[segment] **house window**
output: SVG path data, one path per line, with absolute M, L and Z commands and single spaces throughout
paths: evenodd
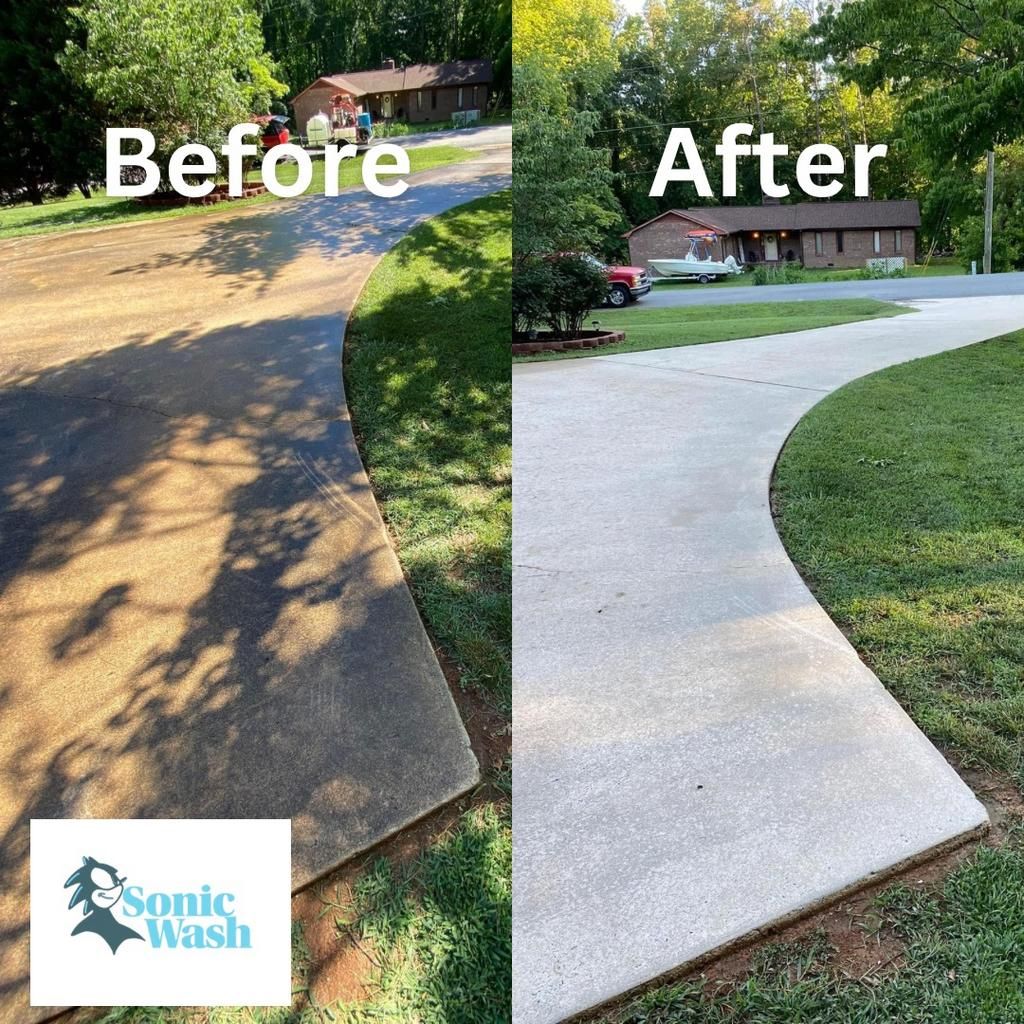
M 815 255 L 823 255 L 823 233 L 817 230 L 814 234 Z
M 902 230 L 898 229 L 894 231 L 894 248 L 895 252 L 900 253 L 903 251 L 902 236 Z
M 881 253 L 881 234 L 879 230 L 875 230 L 873 233 L 873 251 L 876 255 Z
M 416 106 L 417 112 L 422 111 L 423 107 L 423 94 L 421 90 L 416 92 Z
M 464 105 L 463 100 L 463 96 L 464 92 L 463 87 L 459 87 L 457 91 L 457 106 L 459 110 L 462 110 Z
M 844 253 L 844 233 L 841 231 L 836 231 L 836 244 L 838 253 Z
M 431 108 L 436 110 L 437 106 L 437 90 L 433 89 L 431 92 Z

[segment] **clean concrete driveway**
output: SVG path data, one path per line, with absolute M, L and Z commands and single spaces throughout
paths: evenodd
M 778 452 L 798 419 L 828 392 L 871 370 L 1024 328 L 1024 302 L 1014 298 L 935 302 L 902 317 L 743 341 L 514 367 L 514 771 L 513 1002 L 515 1024 L 547 1024 L 588 1008 L 986 823 L 985 810 L 856 654 L 808 591 L 777 538 L 769 507 L 769 479 Z
M 106 230 L 18 240 L 0 245 L 4 271 L 0 369 L 0 1021 L 21 1023 L 37 1013 L 27 1008 L 27 822 L 34 817 L 288 817 L 293 821 L 293 880 L 297 887 L 473 786 L 479 769 L 383 528 L 353 440 L 342 388 L 341 345 L 347 314 L 377 260 L 419 220 L 510 184 L 511 150 L 501 143 L 465 162 L 414 176 L 403 198 L 383 201 L 362 191 Z
M 912 278 L 876 281 L 846 281 L 824 283 L 747 287 L 688 284 L 656 285 L 641 302 L 644 307 L 656 308 L 682 306 L 809 300 L 825 300 L 849 298 L 871 298 L 896 302 L 943 298 L 1024 295 L 1024 272 L 989 275 L 953 275 L 930 278 Z

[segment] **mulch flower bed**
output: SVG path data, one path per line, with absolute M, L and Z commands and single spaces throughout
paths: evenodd
M 241 195 L 237 196 L 228 195 L 228 187 L 226 183 L 215 185 L 214 189 L 206 195 L 201 197 L 187 197 L 175 192 L 157 192 L 150 195 L 137 197 L 137 202 L 149 206 L 169 207 L 191 205 L 209 205 L 217 203 L 261 195 L 268 191 L 265 184 L 249 184 L 244 187 Z
M 573 338 L 567 339 L 557 338 L 546 332 L 538 332 L 536 337 L 528 337 L 521 335 L 513 335 L 511 346 L 513 356 L 533 355 L 548 352 L 557 352 L 590 349 L 621 342 L 625 339 L 625 333 L 620 331 L 611 332 L 605 331 L 583 331 Z

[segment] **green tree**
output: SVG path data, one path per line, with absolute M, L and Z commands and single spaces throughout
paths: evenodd
M 857 0 L 826 12 L 810 32 L 820 56 L 835 59 L 839 73 L 869 93 L 888 88 L 905 103 L 907 124 L 935 169 L 953 163 L 968 168 L 986 150 L 1024 137 L 1024 0 L 899 0 Z
M 570 99 L 583 105 L 587 98 L 601 92 L 614 72 L 617 62 L 613 31 L 615 16 L 613 0 L 515 0 L 513 20 L 513 54 L 516 65 L 532 64 L 543 68 L 562 82 Z
M 258 14 L 233 0 L 87 0 L 74 12 L 87 33 L 86 42 L 69 41 L 63 63 L 75 80 L 89 90 L 118 126 L 147 128 L 158 143 L 154 159 L 163 166 L 174 148 L 189 141 L 217 147 L 230 127 L 266 110 L 271 100 L 288 89 L 275 79 L 275 65 L 265 52 Z
M 378 67 L 384 58 L 392 58 L 400 64 L 486 57 L 495 63 L 494 91 L 507 98 L 511 82 L 512 0 L 314 0 L 259 0 L 266 44 L 297 93 L 321 75 Z
M 993 239 L 993 270 L 998 272 L 1024 269 L 1024 146 L 1018 143 L 996 149 L 997 173 L 995 177 Z M 972 212 L 960 220 L 955 233 L 959 257 L 963 266 L 969 267 L 972 261 L 982 264 L 984 230 L 984 216 L 977 211 L 982 209 L 985 173 L 985 161 L 981 159 L 975 167 L 966 191 L 967 199 L 966 205 Z
M 575 110 L 566 106 L 560 83 L 534 60 L 515 66 L 515 107 L 516 139 L 514 152 L 513 197 L 513 258 L 515 263 L 542 253 L 593 251 L 600 243 L 603 229 L 614 223 L 619 216 L 606 151 L 593 147 L 592 140 L 598 117 L 594 112 Z
M 87 94 L 70 79 L 57 60 L 72 32 L 67 3 L 56 0 L 22 0 L 8 6 L 0 20 L 0 122 L 3 126 L 4 142 L 0 150 L 0 198 L 7 200 L 27 199 L 39 205 L 48 194 L 68 191 L 77 185 L 88 195 L 89 183 L 100 175 L 103 164 L 102 131 Z

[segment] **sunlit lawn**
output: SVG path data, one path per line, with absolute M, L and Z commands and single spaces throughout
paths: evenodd
M 623 330 L 626 335 L 625 341 L 611 346 L 587 350 L 522 357 L 522 361 L 609 355 L 670 347 L 678 347 L 812 329 L 863 320 L 895 316 L 909 311 L 906 307 L 870 299 L 753 303 L 662 308 L 646 308 L 642 299 L 627 309 L 594 309 L 584 325 L 590 329 L 596 320 L 602 330 Z

